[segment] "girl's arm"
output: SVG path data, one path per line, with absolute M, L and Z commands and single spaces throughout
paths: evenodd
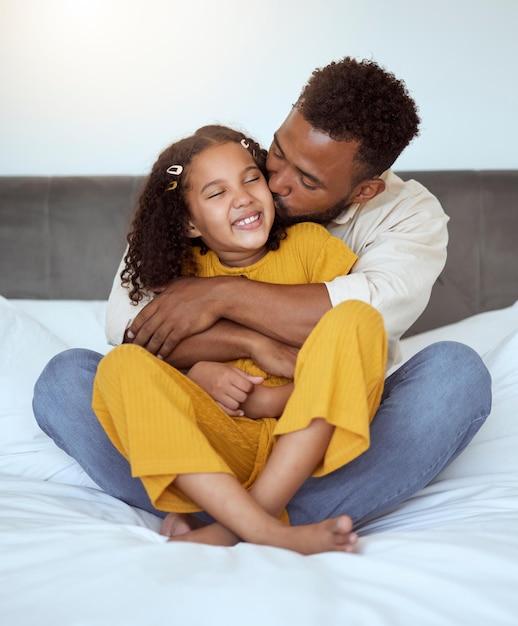
M 280 416 L 293 389 L 293 383 L 275 387 L 267 387 L 262 384 L 264 380 L 261 376 L 252 376 L 235 367 L 224 363 L 201 361 L 193 366 L 186 375 L 211 396 L 225 412 L 231 416 L 245 416 L 254 419 L 269 417 L 276 418 Z
M 247 399 L 241 404 L 241 408 L 246 416 L 253 419 L 268 417 L 276 418 L 280 417 L 293 390 L 293 382 L 284 385 L 273 387 L 267 387 L 264 385 L 257 385 L 252 392 L 248 394 Z

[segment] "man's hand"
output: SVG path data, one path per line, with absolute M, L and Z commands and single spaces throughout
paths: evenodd
M 185 339 L 198 335 L 212 328 L 219 320 L 227 320 L 283 343 L 300 347 L 320 318 L 331 306 L 327 290 L 324 284 L 292 285 L 270 284 L 229 276 L 205 278 L 177 278 L 168 285 L 148 304 L 137 315 L 126 332 L 125 340 L 134 342 L 168 361 L 174 349 Z M 267 371 L 275 372 L 269 367 L 262 367 Z
M 243 410 L 240 409 L 240 405 L 247 400 L 248 396 L 255 390 L 256 386 L 260 386 L 264 381 L 263 377 L 249 375 L 237 368 L 227 364 L 215 362 L 201 361 L 193 366 L 188 373 L 188 377 L 196 383 L 209 394 L 226 413 L 231 416 L 244 416 Z
M 160 356 L 166 360 L 174 349 L 183 339 L 203 331 L 211 327 L 220 317 L 218 309 L 218 300 L 210 296 L 209 283 L 215 279 L 181 277 L 173 281 L 166 287 L 148 304 L 137 315 L 126 332 L 126 338 L 133 343 L 143 346 L 150 352 Z
M 254 362 L 258 366 L 263 370 L 273 375 L 288 378 L 294 378 L 294 373 L 296 361 L 299 349 L 293 346 L 287 345 L 258 333 L 256 333 L 252 344 L 250 357 Z

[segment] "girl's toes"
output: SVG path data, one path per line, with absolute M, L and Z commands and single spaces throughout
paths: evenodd
M 169 513 L 166 517 L 162 523 L 160 530 L 160 534 L 166 536 L 170 537 L 188 533 L 191 529 L 189 524 L 186 520 L 181 514 Z

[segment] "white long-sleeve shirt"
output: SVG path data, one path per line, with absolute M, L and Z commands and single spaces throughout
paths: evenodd
M 343 241 L 360 257 L 349 275 L 341 276 L 326 284 L 332 305 L 351 299 L 363 300 L 378 309 L 384 318 L 388 341 L 387 370 L 400 360 L 399 340 L 402 334 L 416 321 L 427 305 L 433 285 L 445 265 L 448 236 L 447 231 L 448 219 L 439 202 L 425 187 L 413 180 L 404 182 L 389 169 L 381 176 L 386 185 L 385 191 L 366 203 L 352 205 L 328 227 L 329 232 Z M 144 299 L 136 306 L 132 305 L 127 290 L 120 285 L 120 273 L 125 266 L 122 260 L 115 277 L 107 308 L 106 334 L 109 344 L 121 344 L 126 327 L 149 300 Z

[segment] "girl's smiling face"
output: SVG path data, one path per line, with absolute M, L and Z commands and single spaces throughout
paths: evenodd
M 231 266 L 246 266 L 256 262 L 266 254 L 265 245 L 275 217 L 275 212 L 272 195 L 265 179 L 250 153 L 240 143 L 228 142 L 207 149 L 193 158 L 190 167 L 188 189 L 186 196 L 190 211 L 190 220 L 188 226 L 188 236 L 193 237 L 201 237 L 207 246 L 217 254 L 222 263 Z

